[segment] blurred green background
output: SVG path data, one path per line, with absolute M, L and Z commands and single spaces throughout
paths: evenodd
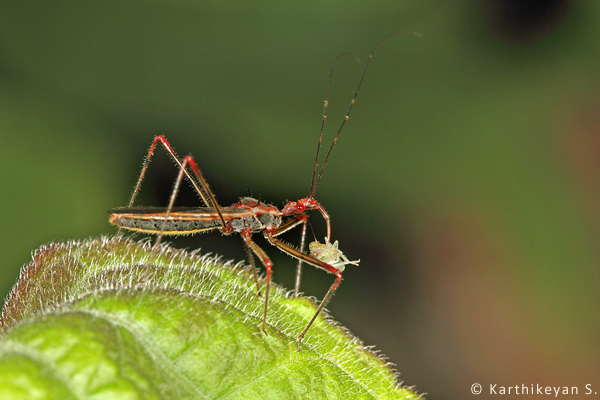
M 349 258 L 362 260 L 360 267 L 347 267 L 343 284 L 329 306 L 334 317 L 395 362 L 403 380 L 434 399 L 457 399 L 469 397 L 471 384 L 525 385 L 578 386 L 582 395 L 588 382 L 600 390 L 599 372 L 600 144 L 600 3 L 591 1 L 342 1 L 266 2 L 98 1 L 0 2 L 0 247 L 0 290 L 5 297 L 33 250 L 45 243 L 116 233 L 108 223 L 106 210 L 126 204 L 153 135 L 164 134 L 181 156 L 192 152 L 223 206 L 248 193 L 276 205 L 308 195 L 330 64 L 339 51 L 351 51 L 363 60 L 342 59 L 335 72 L 325 143 L 331 142 L 355 89 L 369 51 L 384 36 L 399 29 L 422 32 L 423 38 L 403 35 L 392 38 L 377 51 L 350 120 L 335 149 L 316 196 L 332 216 L 333 235 Z M 177 171 L 161 149 L 152 162 L 138 205 L 165 205 Z M 238 260 L 246 257 L 241 238 L 214 233 L 173 241 L 177 246 L 219 253 Z M 257 237 L 275 261 L 274 280 L 291 288 L 295 263 Z M 304 293 L 321 298 L 333 280 L 330 275 L 306 267 Z M 322 241 L 326 228 L 317 212 L 310 216 L 315 236 Z M 191 192 L 183 192 L 180 205 L 201 205 Z M 287 234 L 286 240 L 297 243 L 299 231 Z

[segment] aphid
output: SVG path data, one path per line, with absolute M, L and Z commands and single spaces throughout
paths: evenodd
M 340 243 L 336 240 L 332 245 L 325 237 L 325 243 L 321 243 L 317 241 L 311 242 L 309 245 L 309 255 L 316 259 L 324 262 L 334 267 L 343 272 L 346 264 L 358 265 L 361 260 L 350 261 L 338 247 Z
M 297 337 L 300 344 L 313 322 L 328 302 L 342 280 L 342 271 L 345 264 L 351 263 L 337 247 L 337 242 L 331 245 L 331 227 L 329 215 L 315 197 L 317 188 L 332 150 L 348 118 L 359 92 L 374 53 L 380 45 L 394 33 L 381 40 L 370 53 L 357 88 L 352 98 L 350 105 L 331 145 L 318 175 L 317 170 L 334 68 L 336 62 L 343 53 L 337 56 L 331 68 L 309 197 L 294 201 L 290 201 L 280 210 L 273 205 L 267 204 L 251 197 L 244 197 L 236 204 L 226 207 L 220 206 L 191 155 L 180 160 L 171 146 L 163 136 L 156 136 L 151 145 L 129 203 L 127 207 L 109 211 L 111 223 L 119 227 L 119 235 L 122 228 L 149 233 L 158 235 L 154 246 L 159 244 L 164 235 L 183 235 L 218 230 L 225 235 L 239 233 L 245 242 L 259 296 L 261 296 L 260 286 L 252 253 L 258 256 L 266 268 L 265 304 L 261 330 L 266 333 L 266 323 L 270 283 L 272 274 L 272 263 L 266 252 L 252 240 L 252 234 L 261 232 L 268 241 L 285 253 L 299 260 L 296 282 L 296 294 L 299 288 L 302 263 L 307 263 L 335 275 L 335 280 L 320 303 L 314 315 L 302 332 Z M 155 149 L 158 143 L 162 145 L 178 165 L 179 172 L 167 207 L 132 207 L 138 193 Z M 318 254 L 309 256 L 303 252 L 305 242 L 307 215 L 307 210 L 318 210 L 326 221 L 327 233 L 324 244 L 312 245 Z M 173 206 L 184 176 L 202 199 L 205 206 L 194 208 Z M 277 236 L 301 224 L 303 224 L 302 236 L 299 250 L 279 240 Z M 284 222 L 284 217 L 292 217 Z

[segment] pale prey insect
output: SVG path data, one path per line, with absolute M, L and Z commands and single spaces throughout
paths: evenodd
M 311 257 L 324 262 L 336 268 L 342 272 L 344 271 L 346 265 L 350 264 L 359 266 L 360 260 L 350 261 L 339 248 L 339 242 L 336 240 L 332 245 L 325 237 L 325 243 L 321 243 L 317 241 L 311 242 L 309 245 L 309 253 Z

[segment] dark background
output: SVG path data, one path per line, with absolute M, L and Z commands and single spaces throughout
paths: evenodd
M 269 2 L 121 1 L 0 2 L 0 292 L 5 296 L 34 249 L 45 243 L 116 233 L 108 223 L 106 210 L 126 204 L 153 135 L 164 133 L 181 156 L 192 152 L 223 206 L 248 193 L 276 205 L 308 195 L 330 64 L 337 53 L 347 49 L 363 59 L 360 64 L 347 57 L 339 62 L 333 86 L 325 142 L 330 144 L 357 84 L 369 51 L 384 36 L 399 29 L 422 32 L 423 38 L 401 35 L 388 40 L 376 54 L 353 113 L 332 155 L 317 195 L 332 217 L 333 236 L 350 259 L 362 259 L 360 267 L 348 266 L 343 284 L 329 306 L 334 317 L 395 362 L 403 380 L 434 399 L 471 399 L 470 384 L 526 385 L 579 386 L 580 396 L 589 382 L 600 392 L 598 294 L 600 250 L 600 3 L 591 1 L 333 1 Z M 161 149 L 153 162 L 138 205 L 165 205 L 177 170 Z M 223 254 L 225 258 L 244 259 L 242 239 L 214 233 L 174 242 L 178 246 Z M 294 262 L 257 237 L 276 262 L 274 280 L 292 288 Z M 302 290 L 321 299 L 332 280 L 332 276 L 308 267 Z M 322 241 L 326 229 L 316 211 L 310 217 L 316 237 Z M 190 192 L 183 194 L 180 205 L 201 205 Z M 285 236 L 297 243 L 298 232 Z

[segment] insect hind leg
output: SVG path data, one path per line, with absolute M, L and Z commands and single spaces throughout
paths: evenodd
M 158 143 L 160 143 L 179 167 L 179 174 L 174 187 L 170 200 L 162 230 L 158 235 L 155 245 L 159 244 L 162 238 L 167 218 L 171 211 L 178 192 L 180 183 L 184 176 L 187 178 L 203 201 L 206 206 L 214 208 L 218 215 L 221 222 L 221 231 L 225 234 L 229 234 L 232 230 L 226 222 L 223 216 L 221 208 L 217 202 L 215 196 L 202 175 L 194 159 L 191 155 L 186 156 L 181 162 L 175 152 L 165 137 L 157 134 L 154 138 L 144 162 L 137 182 L 134 188 L 128 207 L 132 207 L 135 200 L 138 194 L 143 180 L 148 169 L 151 158 Z M 192 171 L 194 176 L 189 173 L 187 169 L 188 165 Z M 120 236 L 122 227 L 120 227 L 116 235 Z

